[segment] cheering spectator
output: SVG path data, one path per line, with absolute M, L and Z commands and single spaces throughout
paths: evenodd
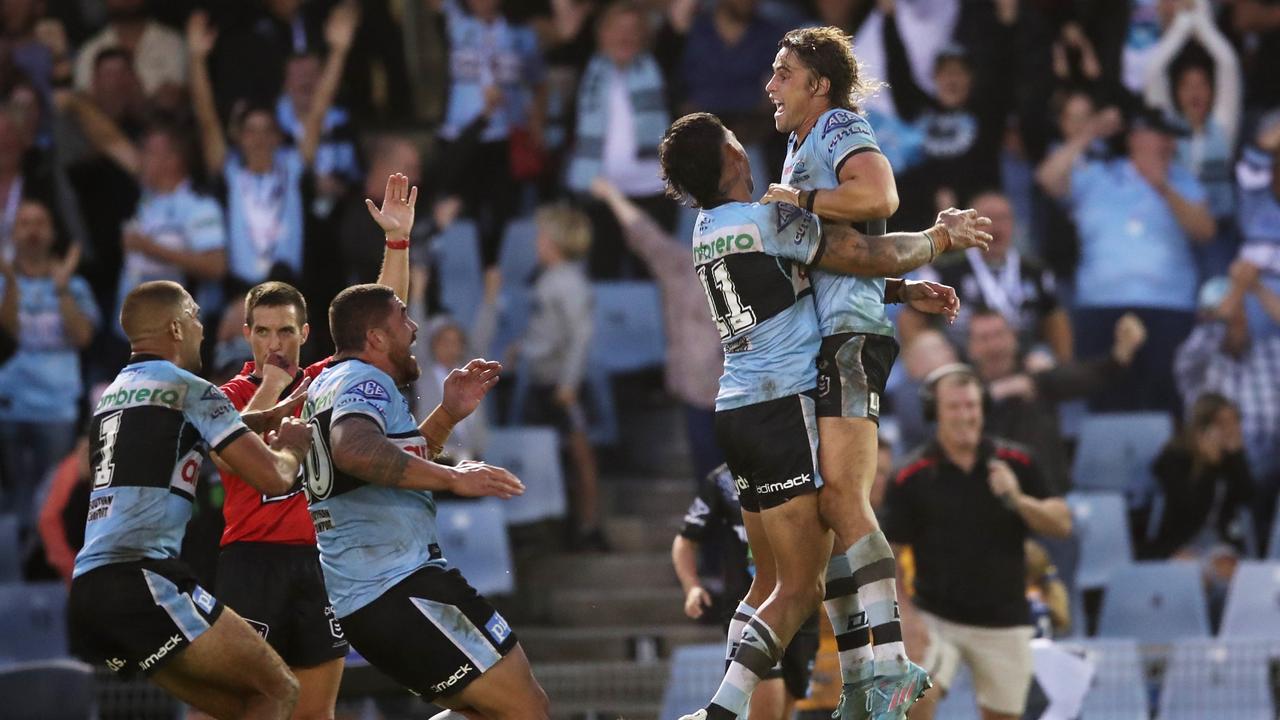
M 1280 110 L 1268 114 L 1260 120 L 1254 142 L 1244 148 L 1236 168 L 1236 175 L 1239 193 L 1238 223 L 1244 238 L 1240 256 L 1261 269 L 1261 281 L 1273 292 L 1280 292 Z M 1280 334 L 1280 321 L 1268 316 L 1258 302 L 1261 295 L 1247 297 L 1246 307 L 1251 333 L 1256 336 Z
M 101 317 L 86 282 L 74 274 L 81 254 L 76 245 L 61 259 L 54 254 L 55 228 L 49 208 L 36 201 L 23 201 L 18 207 L 13 233 L 16 256 L 11 270 L 5 267 L 3 303 L 0 307 L 0 321 L 18 343 L 16 355 L 0 368 L 0 446 L 3 450 L 6 511 L 16 512 L 24 532 L 33 526 L 33 492 L 50 468 L 69 451 L 74 441 L 82 388 L 79 352 L 88 345 Z
M 1196 176 L 1207 192 L 1209 208 L 1217 222 L 1218 234 L 1210 244 L 1196 247 L 1197 263 L 1202 279 L 1225 273 L 1237 250 L 1238 238 L 1231 223 L 1236 209 L 1231 171 L 1240 119 L 1242 90 L 1239 63 L 1228 41 L 1216 28 L 1207 0 L 1194 0 L 1193 8 L 1180 11 L 1153 51 L 1147 71 L 1146 96 L 1148 103 L 1168 113 L 1176 113 L 1190 128 L 1191 136 L 1178 139 L 1175 161 Z M 1198 41 L 1198 45 L 1188 46 L 1190 40 Z M 1202 57 L 1207 49 L 1208 59 Z
M 183 97 L 181 90 L 187 86 L 187 56 L 181 34 L 156 21 L 149 15 L 146 0 L 104 0 L 108 21 L 107 26 L 80 46 L 75 63 L 75 87 L 81 91 L 87 91 L 93 86 L 100 54 L 107 49 L 121 49 L 131 61 L 144 93 L 149 98 L 158 100 L 158 105 L 177 110 L 177 101 Z
M 346 56 L 359 21 L 358 7 L 349 1 L 335 6 L 325 25 L 325 36 L 331 50 L 303 123 L 303 133 L 296 148 L 285 148 L 273 107 L 242 101 L 233 116 L 231 134 L 236 148 L 230 152 L 216 109 L 206 61 L 216 36 L 203 12 L 194 13 L 187 24 L 187 43 L 191 58 L 191 93 L 200 130 L 206 169 L 221 169 L 228 211 L 228 264 L 234 290 L 246 288 L 272 277 L 297 283 L 302 272 L 304 219 L 304 174 L 313 166 L 323 129 L 324 119 L 339 85 Z
M 1225 283 L 1218 279 L 1207 283 L 1201 294 L 1201 305 L 1205 312 L 1203 320 L 1177 351 L 1174 366 L 1179 391 L 1187 404 L 1206 393 L 1213 392 L 1226 397 L 1239 410 L 1244 446 L 1255 483 L 1253 508 L 1256 528 L 1260 538 L 1265 539 L 1272 522 L 1277 495 L 1280 491 L 1280 335 L 1251 338 L 1243 307 L 1245 295 L 1253 294 L 1272 312 L 1276 322 L 1280 322 L 1280 297 L 1258 281 L 1258 268 L 1242 259 L 1232 265 L 1230 282 Z
M 1109 160 L 1088 159 L 1083 156 L 1095 138 L 1108 136 L 1116 127 L 1116 119 L 1110 113 L 1098 113 L 1090 122 L 1088 132 L 1072 138 L 1050 154 L 1037 170 L 1037 180 L 1050 196 L 1065 201 L 1077 226 L 1082 244 L 1082 257 L 1076 280 L 1076 324 L 1077 354 L 1084 357 L 1104 355 L 1111 342 L 1111 328 L 1120 316 L 1133 311 L 1148 328 L 1148 344 L 1135 360 L 1133 382 L 1093 401 L 1094 410 L 1176 409 L 1177 397 L 1168 361 L 1178 344 L 1186 337 L 1194 321 L 1196 274 L 1190 243 L 1207 243 L 1217 230 L 1202 187 L 1184 167 L 1171 163 L 1177 129 L 1158 111 L 1142 111 L 1132 119 L 1128 134 L 1128 157 Z
M 675 224 L 676 204 L 665 196 L 657 154 L 658 145 L 671 121 L 666 108 L 664 80 L 657 62 L 647 48 L 648 31 L 646 11 L 638 2 L 625 1 L 613 4 L 603 12 L 598 23 L 598 51 L 591 59 L 579 85 L 575 144 L 568 166 L 567 187 L 574 192 L 586 194 L 595 178 L 604 178 L 668 230 Z M 593 204 L 593 245 L 591 274 L 594 278 L 617 276 L 625 253 L 617 223 L 608 209 Z
M 965 339 L 969 319 L 975 310 L 991 310 L 1000 313 L 1016 333 L 1021 346 L 1030 348 L 1042 343 L 1049 347 L 1059 362 L 1069 361 L 1073 355 L 1073 334 L 1069 315 L 1059 303 L 1054 275 L 1033 259 L 1024 257 L 1013 244 L 1014 226 L 1013 208 L 1006 196 L 997 192 L 983 192 L 970 202 L 978 214 L 991 219 L 989 249 L 986 253 L 976 250 L 966 251 L 963 260 L 937 267 L 927 266 L 916 274 L 922 279 L 943 283 L 955 288 L 961 303 L 960 315 L 946 328 L 957 344 Z M 905 306 L 900 315 L 900 331 L 904 340 L 908 340 L 930 319 Z
M 325 218 L 348 184 L 358 183 L 362 178 L 356 152 L 355 134 L 346 109 L 330 106 L 324 113 L 313 165 L 316 183 L 316 195 L 313 207 L 315 216 Z M 289 145 L 297 145 L 306 134 L 304 120 L 310 114 L 322 76 L 323 60 L 317 52 L 291 56 L 285 65 L 284 90 L 275 106 L 277 122 Z

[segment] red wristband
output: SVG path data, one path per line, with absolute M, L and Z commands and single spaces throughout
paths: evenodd
M 385 244 L 387 249 L 396 250 L 407 250 L 410 246 L 410 240 L 406 238 L 407 239 L 397 240 L 387 239 Z

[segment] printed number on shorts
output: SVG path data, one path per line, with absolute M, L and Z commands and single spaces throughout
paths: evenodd
M 312 443 L 304 464 L 305 472 L 305 489 L 312 500 L 322 500 L 328 497 L 333 488 L 333 466 L 327 445 L 322 435 L 318 421 L 309 423 L 312 433 Z
M 101 443 L 101 459 L 94 469 L 94 478 L 93 489 L 98 490 L 108 487 L 111 483 L 114 471 L 114 453 L 122 419 L 122 411 L 118 411 L 103 418 L 99 426 L 99 439 Z
M 755 313 L 750 306 L 744 306 L 724 260 L 716 262 L 698 267 L 697 271 L 709 301 L 717 328 L 722 339 L 726 340 L 756 325 Z

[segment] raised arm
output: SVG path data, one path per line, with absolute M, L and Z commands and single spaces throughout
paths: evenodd
M 839 274 L 873 277 L 895 277 L 903 275 L 931 262 L 939 255 L 950 250 L 962 250 L 971 247 L 979 247 L 986 251 L 991 236 L 980 228 L 991 224 L 988 218 L 978 216 L 973 209 L 961 211 L 953 208 L 939 214 L 937 224 L 925 231 L 912 233 L 895 233 L 879 236 L 868 236 L 850 227 L 831 223 L 823 225 L 823 244 L 813 265 L 819 269 Z
M 57 102 L 65 110 L 70 112 L 76 117 L 79 127 L 89 141 L 97 150 L 110 159 L 131 175 L 138 175 L 140 163 L 138 150 L 112 119 L 103 112 L 88 98 L 82 94 L 69 92 L 57 96 Z
M 92 315 L 80 306 L 78 298 L 71 288 L 71 281 L 78 266 L 81 255 L 80 245 L 72 245 L 66 257 L 56 262 L 51 274 L 58 300 L 59 314 L 68 340 L 76 349 L 84 349 L 90 344 L 95 328 L 95 317 L 97 312 L 95 307 Z M 86 291 L 85 296 L 91 298 L 87 301 L 92 303 L 91 297 Z
M 351 0 L 345 0 L 333 8 L 326 22 L 324 33 L 330 48 L 311 104 L 303 120 L 303 136 L 299 142 L 299 151 L 305 165 L 310 166 L 313 162 L 323 133 L 324 119 L 332 104 L 341 80 L 346 60 L 360 20 L 359 5 Z
M 391 288 L 402 302 L 409 303 L 410 273 L 409 251 L 418 193 L 416 186 L 410 187 L 408 179 L 405 175 L 397 173 L 388 176 L 381 207 L 376 206 L 371 199 L 366 199 L 366 206 L 371 216 L 385 234 L 385 245 L 382 265 L 376 282 Z
M 1193 13 L 1180 10 L 1152 50 L 1148 60 L 1144 93 L 1147 103 L 1169 112 L 1177 111 L 1168 77 L 1169 66 L 1192 34 Z
M 227 151 L 227 142 L 217 112 L 207 61 L 218 33 L 210 24 L 207 14 L 202 11 L 195 11 L 188 20 L 186 30 L 187 47 L 189 55 L 190 90 L 193 110 L 200 133 L 202 151 L 207 171 L 211 173 L 219 173 L 224 165 Z

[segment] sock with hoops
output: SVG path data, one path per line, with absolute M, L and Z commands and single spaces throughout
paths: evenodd
M 754 616 L 756 609 L 744 601 L 740 601 L 729 623 L 726 639 L 725 665 L 727 669 L 733 658 L 743 630 L 749 620 Z
M 905 673 L 908 661 L 903 643 L 896 589 L 896 566 L 892 550 L 882 531 L 877 530 L 854 543 L 846 553 L 850 565 L 861 606 L 865 609 L 871 634 L 875 676 Z
M 872 650 L 870 625 L 860 603 L 857 588 L 848 558 L 843 553 L 832 557 L 827 567 L 824 607 L 835 634 L 843 684 L 853 684 L 872 676 L 874 655 Z
M 706 709 L 708 720 L 732 720 L 745 714 L 749 703 L 750 696 L 759 682 L 781 658 L 783 649 L 776 634 L 760 617 L 754 616 L 745 624 L 737 650 L 720 686 Z

